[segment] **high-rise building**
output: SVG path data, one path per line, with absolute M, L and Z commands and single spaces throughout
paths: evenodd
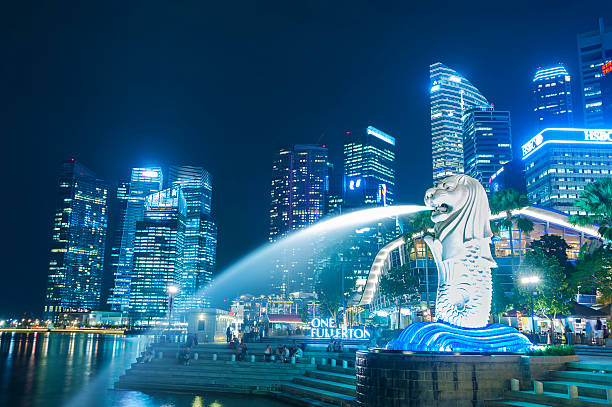
M 586 128 L 602 128 L 604 124 L 603 120 L 601 83 L 600 81 L 602 74 L 602 66 L 608 59 L 612 58 L 612 31 L 605 29 L 603 18 L 599 18 L 599 30 L 579 34 L 577 38 L 582 102 L 582 107 L 584 114 L 584 124 Z
M 488 194 L 490 190 L 490 181 L 492 176 L 505 164 L 512 160 L 512 146 L 510 112 L 497 110 L 492 106 L 480 106 L 468 109 L 464 112 L 463 125 L 464 173 L 480 181 Z
M 187 210 L 187 203 L 179 185 L 146 196 L 143 202 L 144 218 L 136 221 L 136 226 L 134 237 L 129 303 L 130 316 L 133 322 L 138 325 L 150 325 L 168 318 L 169 290 L 171 286 L 181 287 L 181 279 L 183 272 L 183 254 L 185 234 L 185 222 Z
M 100 303 L 108 214 L 108 187 L 102 180 L 82 165 L 71 159 L 63 163 L 62 170 L 59 181 L 59 189 L 56 199 L 56 209 L 53 226 L 48 278 L 44 311 L 45 318 L 54 320 L 59 313 L 77 310 L 91 310 L 99 307 Z
M 347 140 L 344 144 L 343 152 L 344 158 L 344 208 L 356 208 L 370 205 L 374 206 L 378 205 L 385 206 L 393 203 L 395 194 L 395 138 L 373 126 L 369 126 L 364 133 L 353 134 L 347 131 Z
M 209 301 L 201 295 L 199 290 L 211 282 L 216 262 L 216 251 L 217 235 L 216 226 L 211 216 L 212 179 L 211 174 L 202 167 L 188 166 L 173 166 L 168 169 L 168 181 L 171 186 L 181 186 L 186 203 L 185 233 L 183 255 L 183 273 L 181 279 L 181 283 L 176 302 L 177 313 L 185 313 L 191 309 L 209 307 Z
M 129 197 L 129 181 L 120 181 L 117 186 L 115 193 L 115 201 L 111 201 L 110 210 L 110 216 L 112 228 L 112 232 L 109 236 L 108 243 L 109 241 L 111 246 L 110 255 L 110 274 L 107 270 L 105 274 L 115 277 L 118 269 L 122 238 L 127 208 L 127 204 Z M 111 296 L 113 290 L 111 286 Z
M 430 99 L 432 143 L 433 177 L 434 183 L 443 178 L 453 175 L 463 173 L 464 169 L 463 146 L 463 128 L 462 117 L 465 110 L 476 106 L 489 105 L 487 100 L 476 87 L 471 84 L 466 78 L 441 63 L 438 62 L 430 65 L 430 78 L 431 82 Z
M 528 200 L 533 204 L 555 209 L 570 214 L 577 214 L 579 209 L 573 205 L 586 185 L 602 178 L 606 178 L 612 176 L 612 129 L 544 129 L 522 146 L 522 155 L 525 166 L 525 174 Z
M 112 309 L 126 311 L 129 309 L 130 299 L 130 290 L 132 267 L 132 259 L 134 251 L 134 241 L 136 229 L 136 222 L 144 218 L 145 206 L 145 198 L 154 193 L 158 192 L 162 189 L 163 181 L 163 175 L 161 167 L 147 167 L 143 168 L 133 168 L 131 174 L 129 189 L 129 196 L 126 207 L 125 214 L 123 221 L 123 231 L 121 237 L 121 245 L 117 268 L 114 278 L 114 285 L 111 291 L 108 302 Z
M 269 241 L 275 242 L 292 232 L 313 224 L 325 215 L 326 205 L 326 181 L 328 174 L 328 149 L 317 145 L 295 145 L 294 147 L 281 149 L 276 155 L 273 163 L 271 196 Z M 293 252 L 283 253 L 278 261 L 272 274 L 272 287 L 275 293 L 285 296 L 292 292 L 313 292 L 314 286 L 315 271 L 312 262 L 297 261 L 298 254 Z
M 539 68 L 536 72 L 532 84 L 534 99 L 534 112 L 536 119 L 537 130 L 541 130 L 545 128 L 556 127 L 572 127 L 574 124 L 573 116 L 571 82 L 571 78 L 566 69 L 561 63 L 554 66 L 543 68 Z
M 603 121 L 606 127 L 612 128 L 612 55 L 610 60 L 602 66 L 601 90 L 602 92 L 602 107 Z

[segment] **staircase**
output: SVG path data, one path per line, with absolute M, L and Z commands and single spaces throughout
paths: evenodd
M 580 406 L 591 407 L 612 406 L 612 358 L 605 360 L 600 358 L 599 361 L 574 362 L 569 364 L 565 370 L 550 372 L 548 379 L 540 382 L 534 382 L 534 391 L 509 391 L 504 394 L 504 400 L 486 401 L 486 407 L 513 406 L 531 407 L 548 406 Z M 541 382 L 541 391 L 535 391 Z
M 575 345 L 574 347 L 576 354 L 580 355 L 589 356 L 601 356 L 608 357 L 612 358 L 612 347 L 595 346 L 579 345 Z
M 324 365 L 318 364 L 315 370 L 306 371 L 304 375 L 293 378 L 292 383 L 285 383 L 281 384 L 279 392 L 273 392 L 274 397 L 278 400 L 297 406 L 308 407 L 314 406 L 323 407 L 337 406 L 346 407 L 350 407 L 355 406 L 356 387 L 355 384 L 356 379 L 355 374 L 354 359 L 352 366 L 345 368 L 337 366 Z

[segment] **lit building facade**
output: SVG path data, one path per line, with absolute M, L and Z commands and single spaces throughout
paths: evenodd
M 601 128 L 605 126 L 603 119 L 602 98 L 601 86 L 602 68 L 603 64 L 612 57 L 612 31 L 606 29 L 603 21 L 600 17 L 598 30 L 580 34 L 577 37 L 581 88 L 582 106 L 584 114 L 584 124 L 586 128 Z
M 272 174 L 269 241 L 275 242 L 281 239 L 293 231 L 301 229 L 316 222 L 326 214 L 326 183 L 328 179 L 328 149 L 318 145 L 296 145 L 292 148 L 281 149 L 274 158 Z M 283 253 L 277 262 L 271 275 L 273 292 L 284 297 L 293 292 L 314 292 L 315 270 L 313 260 L 307 262 L 297 261 L 299 248 Z
M 612 128 L 612 55 L 610 60 L 602 66 L 601 90 L 602 92 L 602 108 L 603 120 L 606 127 Z
M 373 126 L 369 126 L 364 133 L 354 135 L 349 132 L 343 149 L 344 163 L 344 207 L 351 208 L 366 206 L 384 206 L 393 204 L 395 193 L 395 138 Z
M 123 231 L 121 235 L 121 244 L 116 272 L 114 278 L 114 284 L 109 297 L 108 302 L 112 310 L 128 311 L 130 302 L 130 290 L 132 267 L 132 259 L 134 251 L 134 242 L 136 230 L 136 222 L 144 218 L 145 206 L 145 198 L 149 195 L 158 192 L 162 189 L 163 181 L 163 173 L 161 167 L 147 167 L 143 168 L 133 168 L 131 174 L 129 189 L 129 197 L 126 205 L 125 216 L 123 220 Z
M 112 231 L 108 240 L 111 244 L 110 255 L 110 275 L 114 278 L 117 273 L 119 262 L 119 258 L 121 249 L 121 245 L 127 208 L 127 204 L 129 197 L 129 189 L 130 185 L 129 181 L 120 181 L 115 191 L 115 199 L 111 203 L 110 207 Z M 110 291 L 112 296 L 113 289 L 112 286 Z
M 602 178 L 610 177 L 612 173 L 612 129 L 567 129 L 545 129 L 539 133 L 522 146 L 522 156 L 525 167 L 525 174 L 528 200 L 533 204 L 555 209 L 570 214 L 578 214 L 578 209 L 574 206 L 574 202 L 580 195 L 586 185 Z
M 206 298 L 199 294 L 199 290 L 211 282 L 216 263 L 217 228 L 211 216 L 212 178 L 211 174 L 202 167 L 173 165 L 168 168 L 168 183 L 172 186 L 180 186 L 186 202 L 185 230 L 183 254 L 183 272 L 181 278 L 181 283 L 176 302 L 177 313 L 186 313 L 192 309 L 209 307 L 210 303 Z
M 572 102 L 572 92 L 571 77 L 563 65 L 559 64 L 554 66 L 543 68 L 539 68 L 536 72 L 532 84 L 534 100 L 534 112 L 538 130 L 553 127 L 573 127 L 574 124 Z
M 178 185 L 147 196 L 143 202 L 144 214 L 143 219 L 136 222 L 136 228 L 134 236 L 133 255 L 129 302 L 130 318 L 135 325 L 150 325 L 168 318 L 169 293 L 168 287 L 172 286 L 181 287 L 181 280 L 183 273 L 183 254 L 186 225 L 187 203 L 180 187 Z M 181 311 L 174 309 L 177 313 Z
M 105 247 L 107 234 L 108 214 L 108 188 L 106 183 L 82 165 L 71 159 L 63 163 L 62 170 L 59 181 L 59 189 L 56 199 L 56 210 L 54 218 L 48 277 L 44 310 L 45 319 L 55 320 L 60 313 L 81 310 L 91 310 L 99 307 L 100 303 Z
M 449 176 L 463 173 L 464 169 L 463 144 L 463 125 L 462 120 L 463 114 L 467 109 L 477 106 L 489 106 L 488 101 L 475 86 L 457 72 L 438 62 L 430 65 L 430 78 L 431 84 L 430 97 L 433 171 L 433 179 L 434 183 L 441 179 Z
M 512 160 L 512 144 L 510 112 L 497 110 L 492 106 L 480 106 L 468 109 L 464 112 L 463 123 L 464 173 L 479 181 L 484 187 L 486 192 L 490 194 L 490 178 L 507 163 Z

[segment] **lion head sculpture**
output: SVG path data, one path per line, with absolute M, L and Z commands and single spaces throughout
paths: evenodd
M 487 195 L 481 184 L 472 177 L 465 175 L 455 175 L 443 179 L 434 187 L 427 190 L 425 196 L 425 204 L 433 208 L 431 219 L 435 225 L 435 238 L 443 242 L 452 232 L 461 232 L 464 243 L 473 239 L 491 238 L 492 234 L 490 226 L 490 212 Z

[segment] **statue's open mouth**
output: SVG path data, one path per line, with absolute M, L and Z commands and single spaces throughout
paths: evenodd
M 442 204 L 436 205 L 434 205 L 434 212 L 439 213 L 447 213 L 450 209 L 450 208 L 447 204 L 443 203 Z

